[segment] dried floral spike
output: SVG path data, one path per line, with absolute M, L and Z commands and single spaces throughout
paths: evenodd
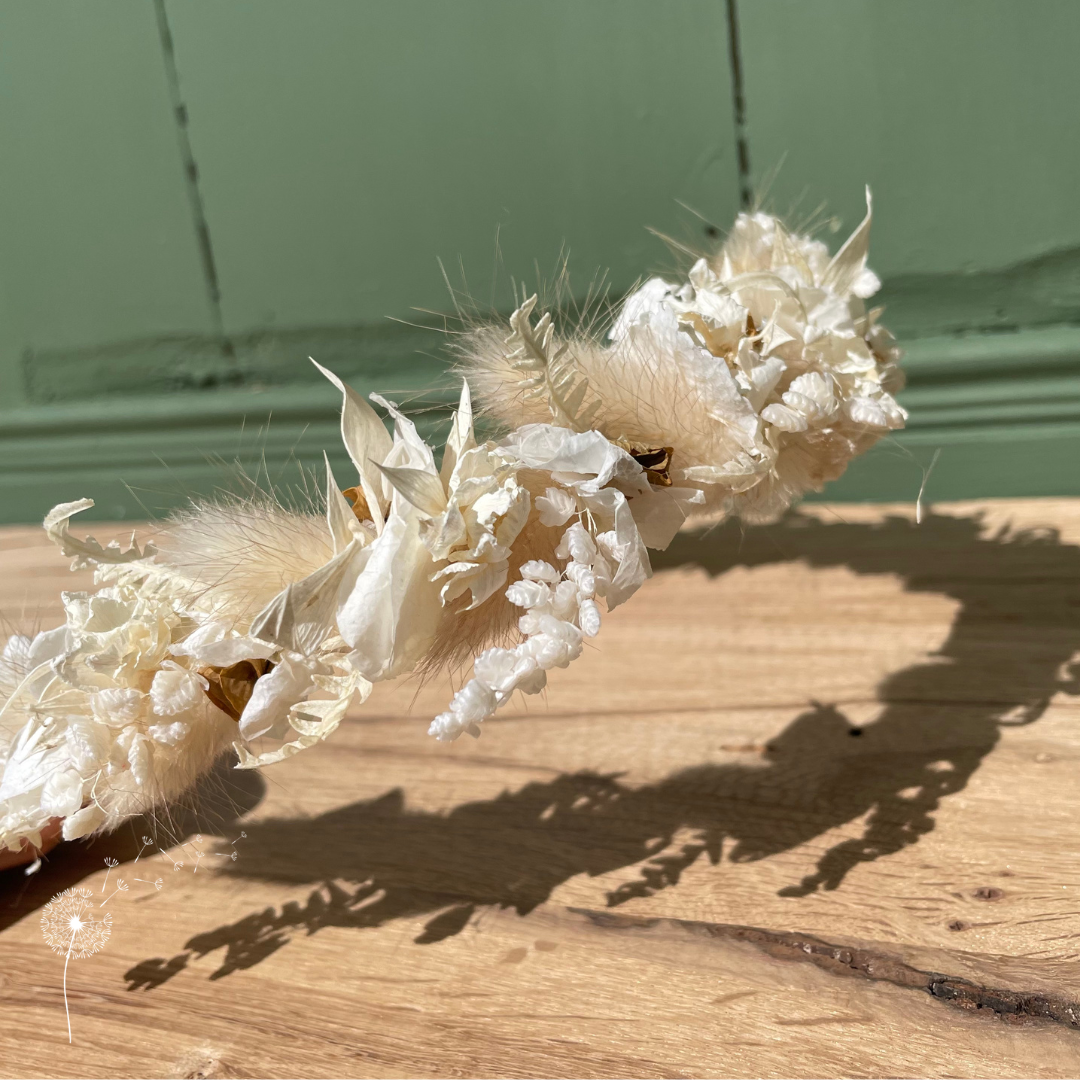
M 513 333 L 506 340 L 507 358 L 511 366 L 524 375 L 519 384 L 527 398 L 545 398 L 556 424 L 578 431 L 588 430 L 600 404 L 597 400 L 583 406 L 589 387 L 588 379 L 578 372 L 567 342 L 563 342 L 552 354 L 551 350 L 554 328 L 550 313 L 544 313 L 534 329 L 529 320 L 538 298 L 535 293 L 511 315 L 509 321 Z

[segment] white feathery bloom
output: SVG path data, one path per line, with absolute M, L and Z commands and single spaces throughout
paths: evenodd
M 736 514 L 752 520 L 773 519 L 799 497 L 841 474 L 849 461 L 890 431 L 904 426 L 906 415 L 892 395 L 902 384 L 893 340 L 864 303 L 881 285 L 866 263 L 871 219 L 869 191 L 866 218 L 834 256 L 821 241 L 788 232 L 776 217 L 764 213 L 740 214 L 724 244 L 712 257 L 700 259 L 680 284 L 653 277 L 625 300 L 604 344 L 585 338 L 560 339 L 544 320 L 543 355 L 559 358 L 560 378 L 582 391 L 575 403 L 590 427 L 635 454 L 670 447 L 666 484 L 653 489 L 665 494 L 663 514 L 675 516 L 671 501 L 695 523 Z M 511 348 L 520 335 L 504 343 L 494 332 L 480 330 L 464 346 L 463 365 L 483 405 L 510 430 L 539 422 L 583 430 L 558 402 L 538 399 Z M 648 546 L 656 548 L 649 521 L 644 506 L 634 509 Z M 677 493 L 680 487 L 697 489 L 697 503 Z
M 701 488 L 713 515 L 732 511 L 756 519 L 774 517 L 806 490 L 820 490 L 824 482 L 841 474 L 848 461 L 887 431 L 902 427 L 907 416 L 891 394 L 900 384 L 891 337 L 876 324 L 877 311 L 867 312 L 863 301 L 881 286 L 866 264 L 871 217 L 868 191 L 866 218 L 833 258 L 822 242 L 788 233 L 774 216 L 761 213 L 742 215 L 716 258 L 697 262 L 681 289 L 655 278 L 641 290 L 645 295 L 627 302 L 611 333 L 612 351 L 627 349 L 646 355 L 660 343 L 684 368 L 684 383 L 699 400 L 687 402 L 686 424 L 694 426 L 697 413 L 725 428 L 739 451 L 725 460 L 702 459 L 709 440 L 702 440 L 672 464 L 672 475 Z

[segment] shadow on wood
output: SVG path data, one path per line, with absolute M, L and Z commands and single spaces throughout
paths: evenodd
M 26 877 L 25 867 L 15 867 L 0 874 L 0 932 L 40 907 L 59 892 L 100 871 L 105 857 L 112 857 L 122 864 L 140 858 L 153 859 L 159 848 L 168 848 L 199 832 L 220 835 L 261 802 L 266 789 L 265 780 L 255 771 L 236 771 L 228 758 L 222 758 L 179 803 L 164 812 L 141 816 L 128 821 L 114 833 L 85 842 L 64 843 L 43 859 L 41 869 L 35 874 Z
M 632 787 L 615 775 L 568 774 L 439 814 L 410 810 L 400 789 L 311 818 L 270 820 L 249 824 L 244 858 L 226 872 L 279 883 L 320 883 L 303 905 L 292 901 L 192 937 L 178 956 L 146 960 L 126 973 L 130 989 L 154 988 L 184 968 L 191 957 L 227 950 L 212 979 L 252 966 L 286 944 L 296 929 L 313 933 L 325 926 L 373 927 L 395 918 L 432 914 L 417 942 L 435 942 L 462 930 L 479 907 L 503 907 L 525 914 L 547 899 L 554 888 L 577 874 L 597 875 L 637 866 L 635 875 L 607 895 L 610 906 L 675 886 L 684 870 L 705 855 L 717 865 L 727 842 L 732 861 L 762 860 L 865 816 L 862 834 L 832 846 L 809 873 L 781 891 L 792 898 L 839 886 L 853 866 L 898 852 L 932 829 L 939 800 L 962 789 L 998 740 L 1002 725 L 1035 722 L 1055 692 L 1080 690 L 1073 658 L 1080 649 L 1080 548 L 1062 543 L 1053 531 L 984 534 L 981 519 L 931 515 L 921 526 L 899 516 L 874 525 L 828 522 L 795 513 L 778 525 L 744 529 L 729 525 L 702 537 L 682 536 L 656 560 L 657 570 L 694 563 L 714 576 L 735 567 L 802 559 L 814 567 L 845 566 L 859 573 L 900 575 L 906 589 L 953 596 L 960 604 L 947 640 L 933 659 L 891 674 L 877 689 L 883 709 L 875 722 L 855 728 L 835 706 L 817 703 L 768 742 L 756 764 L 709 764 L 684 769 L 655 784 Z

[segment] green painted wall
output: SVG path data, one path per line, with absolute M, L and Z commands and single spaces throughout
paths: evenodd
M 309 352 L 365 387 L 399 394 L 427 423 L 439 423 L 449 397 L 443 334 L 411 327 L 453 307 L 442 273 L 481 310 L 508 309 L 513 281 L 550 282 L 565 251 L 578 297 L 602 274 L 615 294 L 674 260 L 646 226 L 700 245 L 707 227 L 684 204 L 723 229 L 746 187 L 797 223 L 817 213 L 826 232 L 858 221 L 864 182 L 875 190 L 874 266 L 884 278 L 887 319 L 909 350 L 911 427 L 828 489 L 829 497 L 915 498 L 925 465 L 940 449 L 928 496 L 1080 493 L 1080 350 L 1080 71 L 1070 55 L 1080 35 L 1080 4 L 1066 0 L 866 0 L 738 0 L 735 9 L 748 160 L 739 168 L 727 0 L 20 0 L 3 0 L 0 20 L 0 521 L 35 520 L 57 500 L 92 495 L 103 518 L 162 511 L 187 494 L 237 484 L 226 464 L 239 457 L 265 481 L 294 486 L 336 441 L 334 392 L 309 369 Z

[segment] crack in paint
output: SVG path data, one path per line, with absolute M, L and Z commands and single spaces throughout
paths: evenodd
M 234 349 L 224 329 L 220 285 L 207 218 L 199 184 L 199 170 L 194 157 L 188 131 L 190 118 L 181 93 L 173 39 L 164 0 L 154 0 L 154 4 L 169 92 L 183 169 L 185 185 L 191 211 L 214 328 L 223 354 L 232 358 Z
M 740 204 L 743 210 L 750 210 L 753 204 L 748 134 L 746 116 L 746 102 L 743 78 L 741 52 L 738 28 L 737 0 L 726 0 L 727 26 L 732 85 L 732 92 Z

